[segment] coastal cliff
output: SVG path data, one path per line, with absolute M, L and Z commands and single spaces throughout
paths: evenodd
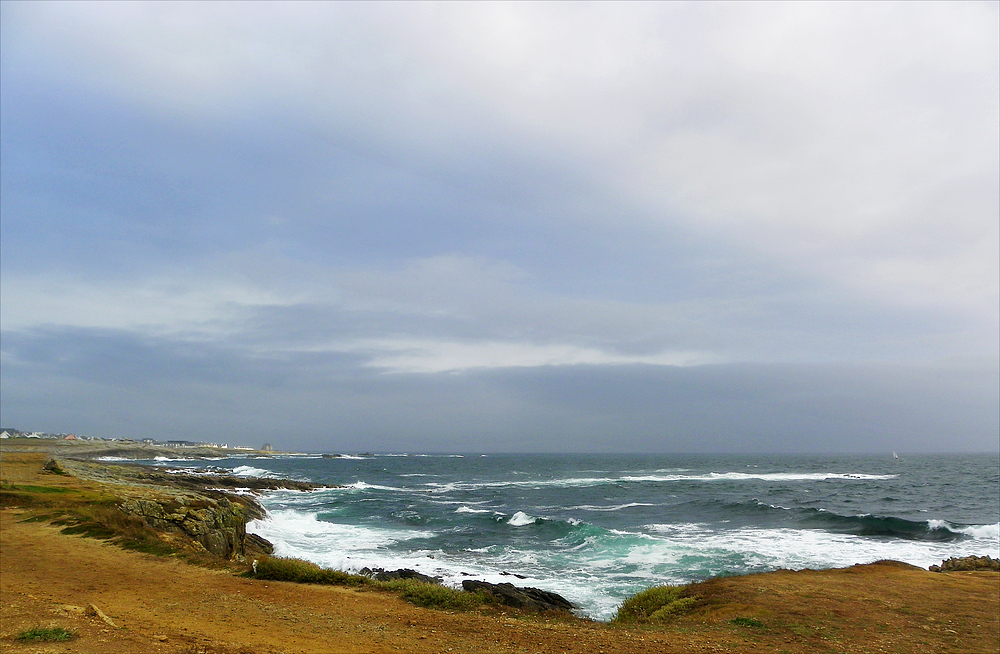
M 246 561 L 248 557 L 270 554 L 273 547 L 264 539 L 246 532 L 247 521 L 264 517 L 266 512 L 252 495 L 257 492 L 282 488 L 311 490 L 319 485 L 295 481 L 198 474 L 138 465 L 51 457 L 42 467 L 51 474 L 69 476 L 82 480 L 108 485 L 116 496 L 115 508 L 123 514 L 140 519 L 171 546 L 206 552 L 226 560 Z

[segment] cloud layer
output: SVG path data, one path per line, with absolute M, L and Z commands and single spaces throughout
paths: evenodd
M 693 4 L 3 3 L 2 64 L 2 404 L 5 424 L 115 435 L 173 430 L 180 410 L 193 434 L 225 432 L 257 440 L 280 427 L 292 448 L 361 447 L 380 434 L 385 447 L 499 449 L 539 446 L 529 433 L 559 434 L 545 449 L 612 449 L 622 442 L 606 424 L 628 425 L 629 449 L 699 449 L 711 432 L 720 449 L 864 448 L 864 423 L 931 449 L 945 436 L 963 449 L 995 449 L 1000 321 L 1000 155 L 997 6 L 981 3 L 882 5 L 794 4 Z M 790 400 L 805 377 L 816 387 L 813 401 Z M 740 435 L 751 422 L 768 439 L 749 446 Z M 913 407 L 936 406 L 936 418 L 915 425 Z M 874 406 L 861 423 L 848 398 Z M 579 389 L 580 402 L 556 389 Z

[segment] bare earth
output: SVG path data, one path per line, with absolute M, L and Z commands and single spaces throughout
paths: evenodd
M 836 570 L 773 573 L 715 579 L 698 586 L 699 606 L 667 626 L 627 628 L 568 617 L 528 616 L 493 608 L 481 613 L 454 613 L 419 608 L 385 592 L 257 580 L 235 576 L 234 570 L 197 567 L 175 558 L 129 552 L 99 540 L 62 534 L 59 528 L 42 522 L 23 522 L 30 513 L 18 507 L 0 510 L 0 652 L 17 652 L 266 654 L 280 652 L 352 653 L 359 652 L 563 653 L 664 652 L 1000 652 L 1000 574 L 993 572 L 932 573 L 902 564 L 876 564 Z M 72 629 L 78 636 L 67 643 L 20 643 L 14 637 L 27 628 L 53 625 Z M 3 480 L 74 485 L 78 480 L 39 475 L 36 466 L 11 466 L 11 456 L 3 456 Z M 742 626 L 730 620 L 751 617 L 764 626 Z M 113 627 L 92 611 L 91 604 L 110 619 Z

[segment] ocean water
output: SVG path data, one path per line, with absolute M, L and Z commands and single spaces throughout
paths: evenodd
M 785 569 L 818 569 L 893 559 L 925 567 L 952 556 L 981 555 L 1000 556 L 1000 459 L 993 455 L 857 456 L 481 455 L 367 455 L 333 458 L 290 456 L 261 459 L 227 459 L 210 462 L 215 469 L 250 476 L 282 477 L 343 486 L 314 492 L 275 491 L 260 498 L 269 517 L 248 524 L 248 530 L 274 543 L 276 555 L 304 558 L 326 567 L 343 570 L 411 568 L 457 587 L 467 577 L 556 591 L 580 607 L 579 614 L 600 620 L 610 619 L 622 600 L 652 585 L 698 581 L 714 576 Z M 173 465 L 204 468 L 205 462 L 168 462 Z

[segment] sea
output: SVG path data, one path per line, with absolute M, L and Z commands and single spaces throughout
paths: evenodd
M 229 458 L 210 461 L 156 460 L 158 465 L 220 473 L 301 480 L 336 486 L 312 491 L 276 490 L 259 497 L 268 517 L 249 523 L 248 530 L 274 543 L 275 555 L 305 559 L 328 568 L 347 571 L 412 569 L 458 588 L 465 578 L 555 591 L 577 605 L 580 616 L 608 621 L 625 598 L 654 585 L 689 583 L 720 575 L 737 575 L 785 569 L 824 569 L 891 559 L 925 567 L 948 558 L 971 555 L 1000 556 L 1000 458 L 993 454 L 876 456 L 678 455 L 365 454 L 361 455 L 279 455 L 268 458 Z

